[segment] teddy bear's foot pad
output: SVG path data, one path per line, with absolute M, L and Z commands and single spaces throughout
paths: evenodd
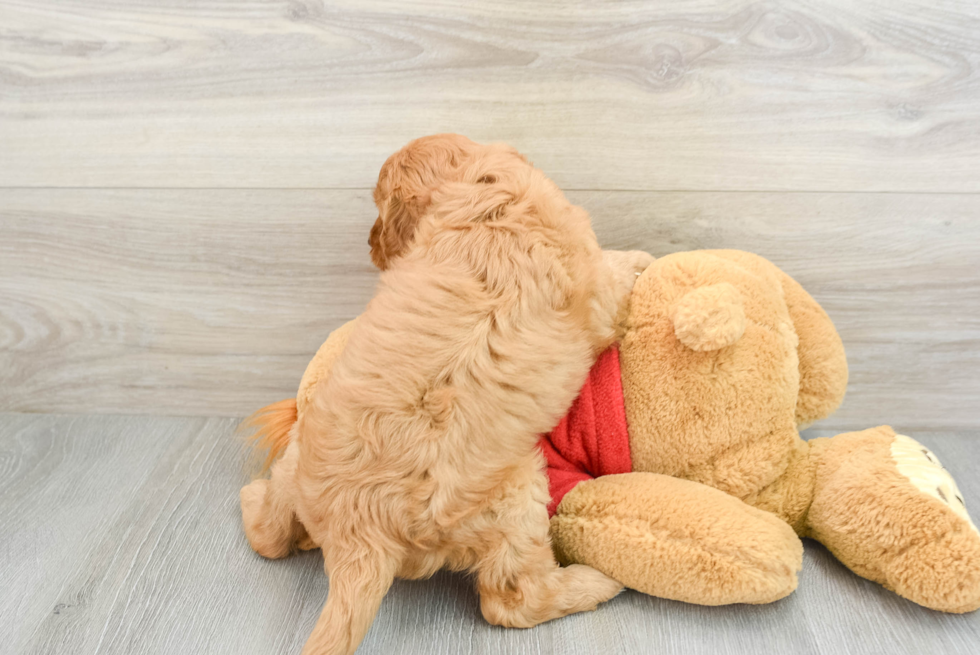
M 807 533 L 820 541 L 852 570 L 921 605 L 937 610 L 960 613 L 980 609 L 980 534 L 970 518 L 954 480 L 931 451 L 909 437 L 897 434 L 888 426 L 811 441 L 812 455 L 818 462 L 814 496 L 807 519 Z
M 788 525 L 771 514 L 750 506 L 735 497 L 698 483 L 657 474 L 636 472 L 619 475 L 611 475 L 578 484 L 563 500 L 550 526 L 557 557 L 563 563 L 585 563 L 635 589 L 655 596 L 704 605 L 771 602 L 787 596 L 796 588 L 803 550 L 800 540 Z

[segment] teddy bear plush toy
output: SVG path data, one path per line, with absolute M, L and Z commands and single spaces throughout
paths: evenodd
M 762 257 L 739 251 L 696 251 L 672 254 L 657 260 L 636 280 L 619 345 L 601 354 L 570 413 L 540 442 L 550 480 L 553 546 L 560 563 L 586 563 L 632 588 L 656 596 L 705 605 L 772 602 L 794 591 L 802 560 L 801 536 L 818 540 L 854 572 L 926 607 L 949 612 L 967 612 L 980 608 L 980 533 L 971 521 L 954 481 L 928 449 L 884 426 L 804 442 L 797 430 L 828 415 L 840 405 L 848 379 L 843 345 L 829 317 L 798 283 Z M 294 409 L 301 416 L 316 386 L 325 379 L 350 334 L 353 321 L 333 332 L 307 367 Z

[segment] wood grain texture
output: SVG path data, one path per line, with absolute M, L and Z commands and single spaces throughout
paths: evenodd
M 242 445 L 233 435 L 234 419 L 99 416 L 0 415 L 0 588 L 0 651 L 28 655 L 135 655 L 181 653 L 296 654 L 316 621 L 329 587 L 318 550 L 273 562 L 251 552 L 241 530 L 237 496 L 244 479 Z M 849 572 L 820 546 L 807 541 L 800 589 L 785 600 L 764 606 L 699 607 L 627 592 L 592 613 L 579 614 L 525 631 L 490 627 L 480 616 L 476 593 L 468 577 L 444 573 L 422 582 L 397 581 L 359 653 L 413 655 L 639 655 L 687 655 L 821 653 L 836 655 L 914 654 L 973 655 L 980 637 L 980 614 L 946 615 L 921 608 Z M 912 434 L 940 457 L 959 482 L 968 506 L 980 507 L 980 479 L 974 473 L 980 457 L 980 433 Z
M 412 137 L 440 131 L 459 131 L 479 140 L 507 140 L 527 153 L 565 188 L 664 190 L 980 191 L 980 4 L 972 0 L 783 1 L 669 2 L 569 0 L 547 3 L 374 0 L 257 2 L 253 0 L 1 0 L 0 5 L 0 186 L 204 187 L 369 187 L 385 157 Z
M 360 313 L 372 293 L 377 274 L 368 261 L 366 237 L 375 214 L 367 191 L 63 190 L 0 190 L 0 387 L 0 410 L 238 416 L 293 393 L 313 352 L 332 329 Z M 765 255 L 801 282 L 829 312 L 844 338 L 851 364 L 851 384 L 844 406 L 825 425 L 851 430 L 889 422 L 899 429 L 975 427 L 980 379 L 980 195 L 580 192 L 568 194 L 591 212 L 599 239 L 607 248 L 640 248 L 657 255 L 698 248 L 739 248 Z

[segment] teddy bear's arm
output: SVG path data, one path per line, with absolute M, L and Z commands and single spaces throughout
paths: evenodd
M 551 534 L 557 558 L 562 564 L 575 563 L 591 565 L 627 586 L 655 596 L 704 605 L 773 602 L 794 591 L 802 561 L 802 544 L 792 529 L 774 515 L 748 505 L 733 496 L 699 483 L 654 473 L 636 472 L 604 476 L 577 484 L 563 499 L 551 524 Z

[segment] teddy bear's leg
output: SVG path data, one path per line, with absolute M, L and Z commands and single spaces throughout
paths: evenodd
M 909 437 L 896 434 L 890 427 L 886 426 L 809 441 L 809 458 L 813 465 L 813 498 L 805 519 L 804 534 L 820 541 L 851 570 L 919 604 L 946 612 L 965 612 L 980 609 L 980 534 L 967 513 L 963 498 L 949 474 L 930 451 Z
M 296 548 L 307 549 L 315 548 L 304 527 L 296 517 L 293 504 L 295 471 L 299 448 L 293 443 L 285 451 L 283 457 L 274 463 L 271 470 L 271 478 L 255 480 L 241 489 L 240 496 L 243 522 L 246 535 L 253 550 L 266 558 L 283 558 Z
M 801 537 L 806 536 L 806 519 L 813 497 L 816 461 L 812 456 L 810 443 L 801 439 L 797 433 L 792 445 L 788 450 L 788 459 L 780 475 L 772 482 L 760 490 L 745 497 L 745 502 L 757 508 L 773 514 L 783 520 Z
M 790 527 L 776 516 L 750 506 L 731 495 L 699 483 L 660 474 L 637 472 L 604 476 L 577 484 L 563 499 L 551 523 L 553 545 L 560 562 L 588 564 L 632 588 L 659 597 L 706 605 L 741 603 L 763 604 L 785 597 L 795 589 L 802 562 L 802 543 Z

